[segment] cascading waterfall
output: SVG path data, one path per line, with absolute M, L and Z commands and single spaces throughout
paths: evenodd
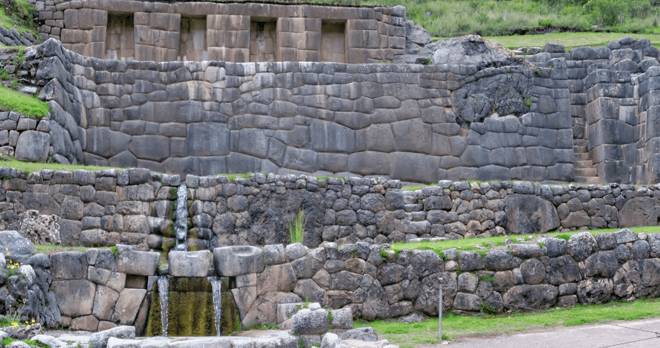
M 187 240 L 188 228 L 188 206 L 187 202 L 188 192 L 186 183 L 181 183 L 177 190 L 177 196 L 175 216 L 176 217 L 175 226 L 176 245 L 174 250 L 179 251 L 188 251 L 188 244 Z
M 217 336 L 221 336 L 221 329 L 222 307 L 222 280 L 218 277 L 209 277 L 209 281 L 211 282 L 212 288 L 213 305 L 214 309 L 214 315 L 216 332 Z
M 158 286 L 160 303 L 161 311 L 161 315 L 162 335 L 167 338 L 168 326 L 168 315 L 169 307 L 168 303 L 169 293 L 169 280 L 167 276 L 162 276 L 158 278 Z

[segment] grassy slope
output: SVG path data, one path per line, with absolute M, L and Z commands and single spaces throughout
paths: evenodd
M 0 86 L 0 110 L 7 111 L 11 110 L 22 114 L 28 117 L 43 117 L 47 115 L 49 108 L 47 104 L 35 97 L 24 94 L 2 86 Z
M 595 323 L 602 323 L 620 320 L 631 320 L 648 318 L 660 316 L 660 299 L 640 300 L 628 303 L 614 302 L 589 306 L 577 305 L 572 309 L 560 308 L 555 308 L 548 310 L 544 313 L 531 313 L 523 314 L 515 313 L 483 318 L 468 316 L 459 316 L 451 314 L 443 320 L 443 334 L 446 338 L 453 339 L 463 336 L 473 336 L 493 334 L 507 334 L 535 328 L 544 328 L 556 326 L 571 326 Z M 408 324 L 392 322 L 378 321 L 368 323 L 362 322 L 356 322 L 354 327 L 372 326 L 376 332 L 382 335 L 392 343 L 398 345 L 402 348 L 413 347 L 426 344 L 439 343 L 437 338 L 438 328 L 438 318 L 433 318 L 420 323 Z
M 415 249 L 422 250 L 432 250 L 439 254 L 444 250 L 455 248 L 461 251 L 475 250 L 485 252 L 491 247 L 504 245 L 504 241 L 509 238 L 516 242 L 520 237 L 526 240 L 530 240 L 540 235 L 510 235 L 506 236 L 501 236 L 485 238 L 476 238 L 430 242 L 392 243 L 390 248 L 396 252 L 403 250 L 411 250 Z M 637 233 L 643 232 L 647 234 L 660 233 L 660 226 L 647 226 L 643 227 L 631 227 L 630 229 Z M 545 235 L 555 237 L 559 236 L 566 237 L 578 233 L 584 232 L 584 230 L 579 230 L 568 232 L 555 232 L 544 234 Z M 618 227 L 613 229 L 600 229 L 589 231 L 593 234 L 618 231 Z
M 57 171 L 73 171 L 77 169 L 96 170 L 110 169 L 111 167 L 94 166 L 76 165 L 69 165 L 54 163 L 37 163 L 25 162 L 17 160 L 11 157 L 5 156 L 0 155 L 0 167 L 9 167 L 29 173 L 39 171 L 43 169 L 51 169 Z
M 523 47 L 533 47 L 535 46 L 543 48 L 546 42 L 558 43 L 565 46 L 567 53 L 571 48 L 583 46 L 606 46 L 611 41 L 615 41 L 626 36 L 631 36 L 636 39 L 645 38 L 649 39 L 653 45 L 660 47 L 660 33 L 635 34 L 623 33 L 558 33 L 535 35 L 490 36 L 485 38 L 499 43 L 503 46 L 512 49 Z
M 5 9 L 0 6 L 0 25 L 8 29 L 14 28 L 20 33 L 27 31 L 31 33 L 34 37 L 39 38 L 38 31 L 34 28 L 29 27 L 21 25 L 17 25 L 13 19 L 6 14 Z

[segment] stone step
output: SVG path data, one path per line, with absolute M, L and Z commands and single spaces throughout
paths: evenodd
M 593 166 L 593 161 L 591 160 L 576 160 L 575 163 L 575 168 L 592 168 Z
M 575 145 L 574 148 L 574 152 L 577 153 L 586 153 L 587 151 L 587 147 L 585 146 L 579 145 Z
M 575 161 L 578 161 L 589 160 L 589 154 L 587 153 L 575 153 Z
M 593 184 L 602 184 L 602 180 L 598 177 L 597 177 L 576 176 L 575 177 L 575 181 L 576 183 Z
M 575 174 L 577 178 L 577 176 L 592 177 L 596 177 L 597 175 L 597 169 L 595 168 L 575 168 Z

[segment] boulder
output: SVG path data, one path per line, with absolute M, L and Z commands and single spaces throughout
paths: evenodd
M 528 259 L 520 265 L 520 269 L 523 279 L 526 284 L 537 284 L 541 283 L 545 279 L 545 275 L 546 271 L 545 266 L 542 262 L 537 259 Z
M 341 309 L 331 310 L 331 314 L 332 320 L 330 324 L 332 329 L 352 329 L 353 325 L 353 316 L 352 311 L 350 307 L 346 307 Z
M 33 244 L 59 244 L 61 243 L 59 231 L 59 216 L 55 215 L 40 215 L 38 210 L 27 210 L 25 213 L 25 217 L 21 223 L 19 233 L 30 240 Z M 49 196 L 43 200 L 53 199 Z
M 601 251 L 595 254 L 590 256 L 586 259 L 584 263 L 586 271 L 585 276 L 589 278 L 597 276 L 598 277 L 610 278 L 614 276 L 617 270 L 618 266 L 618 262 L 616 257 L 615 252 L 610 250 L 611 251 Z
M 111 321 L 125 325 L 130 325 L 134 323 L 137 313 L 146 294 L 146 289 L 131 289 L 125 288 L 120 293 L 119 298 L 115 306 Z
M 53 291 L 57 300 L 57 304 L 60 310 L 62 316 L 74 317 L 88 315 L 92 313 L 95 291 L 95 286 L 93 283 L 86 280 L 67 280 L 63 281 L 53 281 L 52 284 Z
M 560 257 L 550 259 L 550 261 L 546 269 L 547 274 L 546 279 L 547 282 L 554 285 L 559 285 L 579 281 L 582 279 L 577 263 L 568 254 Z
M 458 310 L 475 311 L 479 311 L 483 302 L 483 300 L 478 296 L 473 294 L 463 293 L 457 293 L 453 303 L 453 307 Z
M 557 301 L 558 289 L 556 286 L 545 284 L 540 284 L 538 285 L 522 285 L 513 287 L 503 295 L 503 301 L 505 305 L 513 310 L 523 311 L 530 309 L 545 309 L 554 305 Z
M 604 303 L 609 301 L 613 290 L 613 283 L 612 279 L 603 278 L 599 279 L 589 279 L 579 282 L 577 292 L 578 299 L 581 304 L 589 304 Z
M 442 259 L 434 251 L 430 250 L 415 250 L 413 252 L 412 263 L 413 267 L 417 273 L 417 277 L 425 277 L 431 274 L 444 271 L 444 263 Z M 382 285 L 387 285 L 391 283 L 382 283 Z
M 435 65 L 444 64 L 474 65 L 479 69 L 491 66 L 525 65 L 525 61 L 522 57 L 518 57 L 512 52 L 493 41 L 485 40 L 478 35 L 468 35 L 454 38 L 447 40 L 436 41 L 426 46 L 432 53 L 432 57 L 431 64 Z
M 294 334 L 299 334 L 303 335 L 308 334 L 321 334 L 327 332 L 330 328 L 329 314 L 327 310 L 321 309 L 311 310 L 307 308 L 303 308 L 291 317 L 291 329 Z
M 637 234 L 631 230 L 627 228 L 625 228 L 618 231 L 612 233 L 617 244 L 623 244 L 636 241 L 638 238 Z
M 504 270 L 516 268 L 520 265 L 520 259 L 513 257 L 512 252 L 508 250 L 496 250 L 487 252 L 485 258 L 485 265 L 487 269 L 492 270 Z
M 660 199 L 653 197 L 636 197 L 627 201 L 619 212 L 619 227 L 626 227 L 656 225 L 658 224 L 658 218 L 660 218 Z
M 484 267 L 484 263 L 482 258 L 480 254 L 470 251 L 465 252 L 460 252 L 458 261 L 460 270 L 463 272 L 468 272 L 476 270 L 483 269 Z
M 21 133 L 18 139 L 15 150 L 15 158 L 21 161 L 36 162 L 46 162 L 48 157 L 50 142 L 50 134 L 37 131 L 29 130 Z
M 207 277 L 212 256 L 211 252 L 207 250 L 202 251 L 187 252 L 185 251 L 170 251 L 168 255 L 169 269 L 169 275 L 176 277 Z
M 235 276 L 252 273 L 261 273 L 265 267 L 263 253 L 259 248 L 252 246 L 229 246 L 227 247 L 216 248 L 213 250 L 214 262 L 214 266 L 216 273 L 220 276 Z
M 30 240 L 22 236 L 16 231 L 7 230 L 9 231 L 0 231 L 0 250 L 2 250 L 6 257 L 13 260 L 22 261 L 36 252 L 36 249 Z
M 337 335 L 333 333 L 326 333 L 323 337 L 321 344 L 321 348 L 343 348 L 346 346 L 345 345 L 341 343 L 341 341 Z
M 372 327 L 361 327 L 354 329 L 348 330 L 344 332 L 340 336 L 342 340 L 346 340 L 350 339 L 357 340 L 372 342 L 378 341 L 378 337 L 376 333 Z
M 134 251 L 131 246 L 117 244 L 116 247 L 118 251 L 117 260 L 119 272 L 131 275 L 139 275 L 148 276 L 155 275 L 160 258 L 160 253 L 154 252 Z
M 102 331 L 95 333 L 90 337 L 90 341 L 91 345 L 95 348 L 106 348 L 109 339 L 112 338 L 128 339 L 132 339 L 136 337 L 136 332 L 134 326 L 119 326 L 108 330 Z
M 51 272 L 55 280 L 87 279 L 88 266 L 86 253 L 80 252 L 60 252 L 62 253 L 57 253 L 51 256 Z
M 555 229 L 560 226 L 560 221 L 554 205 L 550 202 L 537 196 L 516 194 L 505 197 L 505 208 L 508 232 L 512 234 L 529 234 L 544 233 Z
M 572 235 L 569 239 L 568 244 L 568 254 L 572 256 L 575 261 L 580 261 L 584 260 L 592 254 L 595 253 L 598 248 L 598 245 L 595 238 L 590 232 L 586 231 Z

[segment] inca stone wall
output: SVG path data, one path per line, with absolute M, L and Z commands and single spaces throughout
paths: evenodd
M 438 316 L 439 277 L 443 278 L 443 310 L 459 314 L 500 313 L 508 310 L 523 311 L 561 306 L 571 307 L 578 303 L 587 305 L 612 301 L 629 301 L 646 297 L 658 297 L 659 282 L 660 234 L 636 234 L 627 228 L 616 232 L 593 235 L 589 232 L 578 233 L 567 239 L 543 238 L 532 244 L 510 244 L 497 250 L 479 252 L 448 249 L 439 254 L 430 250 L 403 250 L 396 253 L 385 246 L 361 242 L 342 245 L 327 242 L 317 249 L 309 249 L 298 243 L 287 245 L 266 245 L 263 249 L 247 246 L 213 249 L 215 265 L 210 269 L 210 252 L 203 259 L 194 254 L 202 253 L 169 252 L 169 268 L 158 268 L 159 253 L 133 251 L 130 247 L 119 245 L 116 257 L 110 249 L 90 249 L 85 252 L 56 253 L 49 258 L 41 253 L 30 260 L 40 260 L 37 269 L 48 275 L 47 286 L 52 287 L 52 303 L 61 313 L 61 323 L 76 329 L 95 331 L 122 325 L 134 325 L 138 333 L 143 333 L 155 280 L 160 276 L 185 277 L 214 275 L 233 278 L 231 291 L 244 328 L 256 324 L 278 324 L 300 334 L 317 335 L 322 332 L 304 331 L 296 325 L 297 315 L 289 320 L 289 315 L 306 299 L 337 311 L 333 316 L 338 318 L 350 312 L 353 317 L 369 320 L 401 317 L 417 311 L 432 316 Z M 16 293 L 16 286 L 29 281 L 16 275 L 7 279 L 12 299 L 28 298 Z M 21 272 L 29 274 L 33 267 L 26 265 Z M 0 276 L 0 286 L 6 281 Z M 8 293 L 0 290 L 0 296 Z
M 66 48 L 83 55 L 98 58 L 149 61 L 176 61 L 186 55 L 188 60 L 215 60 L 236 62 L 309 61 L 323 61 L 359 63 L 392 61 L 397 55 L 403 55 L 406 42 L 405 21 L 406 11 L 404 7 L 347 7 L 269 3 L 165 2 L 121 0 L 86 1 L 65 1 L 39 0 L 35 6 L 42 24 L 40 30 L 42 39 L 54 38 L 61 41 Z M 188 34 L 188 22 L 200 18 L 198 38 L 202 44 L 193 49 L 193 54 L 178 54 L 189 50 L 183 46 L 180 37 Z M 259 49 L 259 23 L 269 23 L 271 42 Z M 339 30 L 322 30 L 329 25 L 340 26 Z
M 537 66 L 546 66 L 552 58 L 565 58 L 567 62 L 568 86 L 571 96 L 570 104 L 573 121 L 573 134 L 576 145 L 585 145 L 600 182 L 613 182 L 636 183 L 657 182 L 658 163 L 656 141 L 657 135 L 649 121 L 653 119 L 656 102 L 653 96 L 655 92 L 654 81 L 658 67 L 658 49 L 647 39 L 634 40 L 632 36 L 608 43 L 608 47 L 579 47 L 565 53 L 563 45 L 546 44 L 545 52 L 525 57 Z
M 262 172 L 331 174 L 348 172 L 363 175 L 382 175 L 407 181 L 430 182 L 445 179 L 512 179 L 573 181 L 572 134 L 563 60 L 556 60 L 557 68 L 542 68 L 539 74 L 518 66 L 478 70 L 473 66 L 445 65 L 354 65 L 331 63 L 247 63 L 209 62 L 166 63 L 105 61 L 81 56 L 62 48 L 54 41 L 48 41 L 39 49 L 46 57 L 37 73 L 38 84 L 45 85 L 40 95 L 61 118 L 72 117 L 79 126 L 84 163 L 125 167 L 139 166 L 162 172 L 182 174 L 200 174 Z M 484 96 L 492 86 L 499 86 L 501 92 L 492 99 Z M 487 117 L 497 105 L 507 117 Z
M 252 174 L 250 178 L 237 178 L 232 181 L 227 176 L 187 177 L 189 216 L 188 244 L 199 250 L 212 249 L 219 246 L 289 244 L 288 223 L 302 210 L 307 220 L 304 239 L 306 246 L 315 247 L 326 241 L 343 244 L 361 242 L 382 244 L 392 242 L 455 239 L 514 234 L 537 234 L 555 230 L 656 225 L 660 214 L 660 189 L 617 184 L 580 186 L 542 185 L 525 182 L 494 181 L 487 183 L 439 181 L 438 186 L 430 186 L 418 191 L 402 191 L 400 181 L 363 178 L 336 178 L 320 179 L 310 176 Z M 181 180 L 178 175 L 150 173 L 147 169 L 106 170 L 98 171 L 77 170 L 73 172 L 45 170 L 29 174 L 2 166 L 0 174 L 3 183 L 0 192 L 1 228 L 18 230 L 29 209 L 44 215 L 59 216 L 60 238 L 64 245 L 111 246 L 121 243 L 131 245 L 137 250 L 169 250 L 174 244 L 174 220 L 173 207 Z

